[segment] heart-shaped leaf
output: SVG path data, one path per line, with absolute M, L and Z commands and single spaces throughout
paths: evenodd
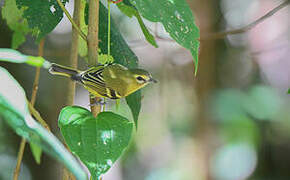
M 95 118 L 89 110 L 76 106 L 68 106 L 63 108 L 60 114 L 58 123 L 65 141 L 69 147 L 73 154 L 77 155 L 89 170 L 94 180 L 109 170 L 113 163 L 117 160 L 129 143 L 133 128 L 133 124 L 125 118 L 112 112 L 102 112 Z
M 73 172 L 77 179 L 84 180 L 86 179 L 86 175 L 78 163 L 73 156 L 69 153 L 58 139 L 39 124 L 33 119 L 28 110 L 25 93 L 21 86 L 17 82 L 9 73 L 8 71 L 0 67 L 0 117 L 4 119 L 14 130 L 17 134 L 23 137 L 29 141 L 39 146 L 47 153 L 51 155 L 59 160 L 66 165 L 67 168 Z

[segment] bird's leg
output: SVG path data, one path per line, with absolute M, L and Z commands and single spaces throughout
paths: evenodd
M 98 98 L 94 97 L 96 96 L 91 97 L 95 100 L 93 103 L 89 104 L 90 106 L 101 105 L 102 106 L 106 104 L 105 100 L 103 99 L 105 98 L 100 98 L 102 97 Z

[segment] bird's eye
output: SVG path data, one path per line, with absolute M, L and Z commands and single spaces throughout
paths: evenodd
M 136 79 L 140 81 L 144 81 L 146 80 L 142 77 L 140 76 L 139 75 Z

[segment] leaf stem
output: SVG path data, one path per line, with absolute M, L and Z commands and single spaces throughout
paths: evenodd
M 14 172 L 13 176 L 13 180 L 17 180 L 19 176 L 21 164 L 22 161 L 25 148 L 26 142 L 25 138 L 22 138 L 21 141 L 19 149 L 17 159 L 17 163 Z M 35 103 L 36 99 L 36 97 L 38 89 L 39 80 L 40 74 L 40 67 L 37 67 L 36 69 L 35 78 L 33 83 L 33 87 L 32 91 L 31 100 L 29 104 L 31 103 L 32 108 L 33 107 Z M 43 56 L 44 43 L 45 41 L 46 40 L 42 39 L 39 44 L 38 49 L 38 56 Z
M 56 0 L 59 5 L 67 17 L 71 23 L 72 25 L 83 39 L 86 41 L 87 41 L 87 37 L 81 30 L 77 25 L 69 13 L 64 6 L 60 0 Z
M 88 62 L 90 67 L 95 66 L 97 65 L 98 61 L 97 51 L 98 49 L 98 45 L 99 21 L 99 0 L 89 0 L 89 13 L 88 32 L 87 42 L 88 44 Z M 99 98 L 92 97 L 92 95 L 90 95 L 90 104 L 92 104 L 92 106 L 90 106 L 92 114 L 96 117 L 97 115 L 101 110 L 101 106 L 99 105 L 93 105 Z

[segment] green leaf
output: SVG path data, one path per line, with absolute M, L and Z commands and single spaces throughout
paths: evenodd
M 75 159 L 65 148 L 58 140 L 56 137 L 45 129 L 33 119 L 28 110 L 26 102 L 26 97 L 24 91 L 14 78 L 10 75 L 8 71 L 0 67 L 0 84 L 3 84 L 0 87 L 0 115 L 14 130 L 17 134 L 23 137 L 29 141 L 39 146 L 47 153 L 51 155 L 65 164 L 68 169 L 72 171 L 77 178 L 77 179 L 86 180 L 86 175 L 78 163 Z
M 0 48 L 0 61 L 2 61 L 14 63 L 26 63 L 32 66 L 38 67 L 49 68 L 51 64 L 42 57 L 38 56 L 38 57 L 33 56 L 29 56 L 22 54 L 18 51 L 11 49 L 4 48 Z
M 126 101 L 131 110 L 133 117 L 136 129 L 138 128 L 138 119 L 141 107 L 141 92 L 140 90 L 132 94 L 127 97 L 126 96 Z
M 197 73 L 198 63 L 199 42 L 198 40 L 200 36 L 198 27 L 195 24 L 194 18 L 192 14 L 191 10 L 185 0 L 129 0 L 138 10 L 142 16 L 150 21 L 155 22 L 161 22 L 166 30 L 170 35 L 177 43 L 191 51 L 192 56 L 193 56 L 195 64 L 195 73 Z
M 134 16 L 136 17 L 143 33 L 147 41 L 152 45 L 157 48 L 158 46 L 153 35 L 151 34 L 145 25 L 142 19 L 142 18 L 136 8 L 128 1 L 128 2 L 125 3 L 125 2 L 118 3 L 117 5 L 121 12 L 122 12 L 126 15 L 131 18 Z
M 27 19 L 28 24 L 30 29 L 34 29 L 36 34 L 35 34 L 37 38 L 37 41 L 40 41 L 44 36 L 52 31 L 61 20 L 63 17 L 63 11 L 55 0 L 50 1 L 44 0 L 16 0 L 16 4 L 19 10 L 20 9 L 23 13 L 23 18 Z M 69 0 L 61 0 L 61 1 L 64 5 Z M 14 14 L 16 12 L 10 12 L 10 14 Z
M 288 94 L 290 94 L 290 87 L 288 90 Z
M 120 156 L 129 143 L 132 134 L 133 124 L 123 117 L 111 112 L 100 112 L 96 118 L 89 111 L 81 107 L 73 106 L 68 106 L 63 108 L 59 116 L 59 127 L 64 138 L 72 153 L 78 156 L 87 167 L 92 175 L 93 179 L 96 179 L 109 170 L 113 164 Z
M 3 19 L 5 19 L 7 24 L 10 29 L 14 32 L 12 38 L 12 48 L 15 49 L 19 47 L 19 45 L 20 45 L 25 42 L 25 35 L 31 31 L 29 28 L 27 21 L 27 20 L 22 17 L 24 9 L 23 8 L 19 9 L 18 9 L 16 4 L 16 0 L 5 0 L 5 3 L 2 9 L 2 15 Z
M 31 142 L 30 145 L 31 151 L 35 160 L 37 164 L 40 164 L 41 163 L 41 159 L 42 151 L 41 147 L 36 144 L 35 144 Z

